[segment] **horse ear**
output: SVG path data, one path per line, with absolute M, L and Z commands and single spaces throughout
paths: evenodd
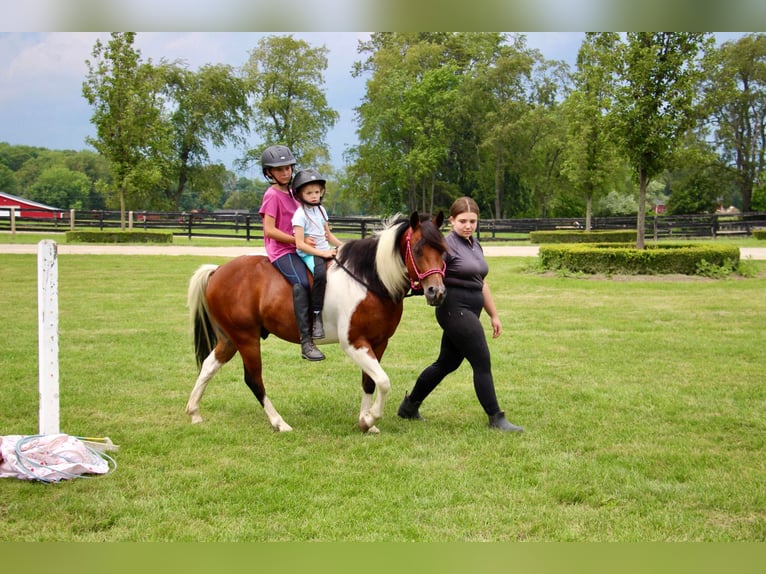
M 410 219 L 410 227 L 414 230 L 419 228 L 420 224 L 420 217 L 419 212 L 415 211 L 411 214 Z
M 444 222 L 444 215 L 442 211 L 440 210 L 437 214 L 433 221 L 437 228 L 437 229 L 441 229 L 442 226 Z

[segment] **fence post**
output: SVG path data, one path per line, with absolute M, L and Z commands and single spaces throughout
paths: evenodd
M 128 212 L 128 229 L 132 231 L 133 229 L 133 217 L 134 213 L 132 210 Z
M 192 237 L 193 213 L 192 214 L 191 212 L 187 214 L 188 219 L 187 228 L 188 228 L 187 232 L 187 236 L 190 241 Z
M 9 205 L 10 215 L 10 224 L 11 232 L 12 236 L 15 236 L 16 230 L 15 217 L 15 206 L 11 205 L 10 207 Z
M 249 242 L 251 238 L 251 218 L 250 214 L 247 214 L 245 218 L 246 232 L 246 241 Z
M 74 231 L 75 225 L 75 209 L 70 209 L 70 226 L 69 224 L 70 231 Z
M 39 434 L 59 434 L 59 374 L 58 353 L 59 349 L 58 338 L 58 275 L 56 242 L 50 240 L 43 240 L 38 243 L 38 315 L 39 375 Z

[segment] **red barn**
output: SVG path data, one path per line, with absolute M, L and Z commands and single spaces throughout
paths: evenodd
M 10 218 L 10 206 L 15 207 L 15 216 L 18 217 L 55 219 L 63 219 L 65 211 L 6 193 L 0 191 L 0 217 L 5 218 Z

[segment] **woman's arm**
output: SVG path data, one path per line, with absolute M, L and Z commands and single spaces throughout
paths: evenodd
M 484 281 L 482 289 L 484 309 L 490 317 L 493 330 L 493 338 L 497 338 L 502 332 L 502 325 L 488 284 Z

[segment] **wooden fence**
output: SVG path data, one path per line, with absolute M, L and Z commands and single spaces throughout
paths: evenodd
M 233 211 L 201 212 L 159 212 L 142 211 L 127 213 L 126 228 L 136 230 L 167 230 L 180 237 L 209 237 L 241 239 L 247 241 L 263 239 L 262 223 L 259 214 Z M 724 236 L 751 236 L 753 229 L 766 228 L 766 212 L 752 212 L 741 214 L 706 214 L 673 216 L 663 215 L 647 216 L 645 231 L 647 239 L 665 239 L 714 238 Z M 71 211 L 60 219 L 47 219 L 12 217 L 0 217 L 0 231 L 51 233 L 61 233 L 76 229 L 120 229 L 120 213 L 116 211 Z M 584 228 L 584 219 L 568 218 L 516 218 L 497 220 L 480 220 L 478 235 L 481 241 L 529 241 L 529 231 Z M 382 227 L 384 222 L 381 218 L 367 217 L 331 217 L 331 225 L 334 233 L 342 238 L 366 237 Z M 591 230 L 636 229 L 636 216 L 621 217 L 596 217 L 592 219 Z

